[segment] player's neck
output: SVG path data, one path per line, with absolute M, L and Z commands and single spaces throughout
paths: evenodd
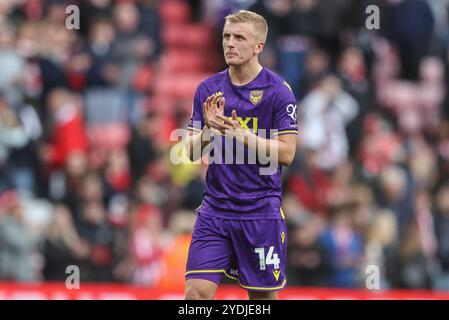
M 252 62 L 243 65 L 237 66 L 229 66 L 229 76 L 232 84 L 239 86 L 242 86 L 248 84 L 256 78 L 263 68 L 258 61 Z

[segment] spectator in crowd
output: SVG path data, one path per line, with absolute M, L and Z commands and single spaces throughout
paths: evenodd
M 119 72 L 117 64 L 114 61 L 112 55 L 112 48 L 115 35 L 115 29 L 113 24 L 105 18 L 97 18 L 97 20 L 92 21 L 92 25 L 90 29 L 86 50 L 90 55 L 92 59 L 92 62 L 87 72 L 87 84 L 90 88 L 99 87 L 104 87 L 116 84 L 118 80 Z
M 72 153 L 78 152 L 85 153 L 88 148 L 88 143 L 80 101 L 71 93 L 64 89 L 56 89 L 49 94 L 48 103 L 48 109 L 51 116 L 52 124 L 51 134 L 49 144 L 44 146 L 41 151 L 41 157 L 45 164 L 48 164 L 51 170 L 57 169 L 63 167 Z
M 406 227 L 404 232 L 403 241 L 400 242 L 398 263 L 399 271 L 399 282 L 396 286 L 400 288 L 415 289 L 419 288 L 430 289 L 433 287 L 432 271 L 424 254 L 421 240 L 419 227 L 415 221 L 411 221 Z
M 130 166 L 127 153 L 124 149 L 116 149 L 110 151 L 107 160 L 105 164 L 104 175 L 104 190 L 106 198 L 110 199 L 113 195 L 122 193 L 126 194 L 130 189 L 131 185 L 131 181 Z
M 355 47 L 347 47 L 342 53 L 338 65 L 338 74 L 342 82 L 342 88 L 356 100 L 359 106 L 359 109 L 355 118 L 348 123 L 346 127 L 350 152 L 353 156 L 358 148 L 362 136 L 363 124 L 363 120 L 369 112 L 371 112 L 373 108 L 373 103 L 371 85 L 368 78 L 367 69 L 362 50 Z
M 325 256 L 326 253 L 323 245 L 319 240 L 319 236 L 322 231 L 322 225 L 317 217 L 308 214 L 303 221 L 298 222 L 298 225 L 294 224 L 290 233 L 288 252 L 289 280 L 292 284 L 303 286 L 323 286 L 327 285 L 326 276 L 329 270 L 328 261 Z
M 26 66 L 26 61 L 15 49 L 16 30 L 4 21 L 0 23 L 0 67 L 2 71 L 0 75 L 0 93 L 9 103 L 18 104 L 24 101 L 20 91 L 20 84 L 23 83 Z
M 331 170 L 347 159 L 349 152 L 349 147 L 348 138 L 346 132 L 346 127 L 357 115 L 359 111 L 359 107 L 355 99 L 341 89 L 341 81 L 332 75 L 327 75 L 322 78 L 319 86 L 305 97 L 301 104 L 302 108 L 303 132 L 302 138 L 304 146 L 313 149 L 317 151 L 317 163 L 322 169 Z
M 155 206 L 149 205 L 145 205 L 137 208 L 134 218 L 134 222 L 131 234 L 131 245 L 130 249 L 132 253 L 132 259 L 134 266 L 132 277 L 132 282 L 140 285 L 151 286 L 158 282 L 162 271 L 162 261 L 161 261 L 163 250 L 162 223 L 162 217 L 161 213 Z
M 386 37 L 390 39 L 398 46 L 401 63 L 401 77 L 405 79 L 414 80 L 418 79 L 418 69 L 421 60 L 425 55 L 429 53 L 435 20 L 431 10 L 427 2 L 423 0 L 388 0 L 385 12 L 385 26 L 384 30 Z
M 441 187 L 436 195 L 435 212 L 435 221 L 434 219 L 435 232 L 437 243 L 437 255 L 439 259 L 439 266 L 440 270 L 435 281 L 435 288 L 449 290 L 449 185 L 446 184 Z
M 12 164 L 9 160 L 9 155 L 13 150 L 14 148 L 19 149 L 25 147 L 29 139 L 26 133 L 14 111 L 8 103 L 0 96 L 0 193 L 2 190 L 20 187 L 27 187 L 27 185 L 22 185 L 18 180 L 20 172 L 17 168 L 14 172 L 12 169 Z
M 305 95 L 313 90 L 318 86 L 320 81 L 325 75 L 329 73 L 330 64 L 328 54 L 324 51 L 316 49 L 313 49 L 308 52 L 304 62 L 304 74 L 301 80 L 300 89 L 301 89 L 299 93 L 298 98 L 303 99 Z
M 141 13 L 141 18 L 140 22 L 139 29 L 149 40 L 152 44 L 153 50 L 150 54 L 151 61 L 156 61 L 158 60 L 163 49 L 163 44 L 160 31 L 161 29 L 161 19 L 158 8 L 156 0 L 141 0 L 137 2 L 138 9 Z M 192 9 L 192 20 L 198 19 L 200 8 L 198 8 L 194 5 Z M 201 1 L 195 0 L 191 1 L 199 3 Z
M 90 29 L 86 26 L 91 26 L 94 20 L 100 17 L 105 18 L 105 19 L 112 16 L 112 12 L 114 8 L 113 1 L 109 0 L 89 0 L 85 1 L 80 1 L 79 7 L 80 9 L 80 33 L 86 37 Z
M 82 276 L 82 280 L 87 281 L 106 282 L 110 282 L 114 281 L 114 264 L 115 262 L 113 254 L 114 234 L 112 228 L 107 219 L 106 209 L 102 202 L 92 201 L 83 203 L 80 220 L 75 227 L 82 241 L 88 243 L 89 255 L 84 270 L 79 270 Z
M 131 80 L 139 64 L 146 59 L 148 59 L 153 55 L 156 50 L 156 44 L 153 39 L 150 38 L 139 30 L 139 26 L 142 18 L 141 13 L 135 3 L 131 2 L 124 2 L 117 5 L 114 10 L 114 20 L 117 27 L 116 40 L 114 43 L 113 52 L 113 60 L 119 64 L 119 85 L 126 87 L 132 82 Z
M 302 207 L 314 213 L 319 214 L 326 215 L 328 207 L 327 199 L 331 188 L 331 180 L 324 170 L 318 167 L 317 156 L 316 151 L 309 149 L 303 149 L 298 170 L 291 174 L 288 181 L 288 189 L 291 194 L 295 196 Z
M 398 242 L 396 230 L 396 220 L 393 213 L 388 210 L 380 210 L 374 215 L 368 231 L 366 242 L 364 257 L 365 271 L 367 266 L 377 266 L 379 269 L 381 278 L 379 283 L 381 288 L 391 288 L 397 286 L 398 282 L 397 257 L 396 259 Z
M 165 248 L 163 251 L 161 259 L 162 261 L 162 269 L 159 280 L 158 286 L 165 289 L 174 289 L 184 285 L 184 275 L 185 271 L 181 268 L 179 268 L 179 261 L 186 261 L 191 238 L 191 232 L 194 226 L 196 215 L 191 211 L 185 211 L 181 210 L 173 214 L 170 220 L 169 229 L 171 235 L 171 239 L 167 239 L 163 244 Z
M 332 287 L 339 287 L 354 288 L 359 286 L 360 280 L 360 268 L 362 263 L 363 251 L 362 252 L 363 244 L 360 235 L 355 232 L 353 225 L 353 213 L 349 204 L 342 204 L 333 208 L 331 212 L 330 223 L 321 235 L 319 240 L 323 249 L 325 259 L 329 266 L 328 271 L 326 276 L 328 285 Z
M 382 170 L 391 163 L 395 163 L 401 161 L 405 156 L 405 151 L 403 148 L 400 136 L 393 130 L 392 126 L 388 121 L 378 114 L 372 113 L 365 117 L 363 125 L 363 133 L 360 145 L 358 149 L 357 159 L 367 179 L 371 179 L 379 175 Z
M 45 265 L 43 269 L 43 276 L 45 280 L 56 281 L 65 281 L 67 276 L 66 271 L 67 266 L 72 265 L 79 266 L 84 272 L 84 266 L 90 253 L 90 249 L 88 243 L 81 239 L 75 228 L 72 217 L 68 208 L 63 205 L 57 205 L 54 210 L 52 221 L 49 227 L 48 234 L 43 246 L 43 253 L 45 261 Z
M 413 194 L 412 186 L 408 179 L 410 178 L 402 167 L 392 165 L 385 168 L 381 173 L 379 178 L 380 188 L 380 192 L 378 201 L 380 208 L 391 210 L 394 214 L 396 221 L 397 231 L 400 241 L 402 241 L 406 227 L 410 229 L 409 224 L 413 220 L 414 212 L 412 200 Z
M 6 281 L 29 282 L 37 281 L 39 278 L 39 272 L 33 262 L 33 256 L 35 258 L 38 244 L 37 240 L 32 234 L 23 217 L 23 208 L 20 202 L 19 196 L 13 191 L 8 190 L 1 195 L 0 202 L 0 279 Z
M 190 210 L 194 210 L 200 206 L 202 202 L 204 190 L 205 190 L 205 186 L 207 167 L 202 166 L 199 171 L 187 184 L 184 188 L 185 192 L 182 200 L 182 205 L 184 209 Z
M 157 148 L 154 142 L 155 131 L 157 127 L 156 123 L 157 119 L 153 113 L 148 112 L 137 124 L 132 133 L 132 136 L 128 145 L 127 148 L 130 163 L 132 164 L 131 169 L 132 178 L 134 182 L 145 173 L 148 165 L 156 158 Z

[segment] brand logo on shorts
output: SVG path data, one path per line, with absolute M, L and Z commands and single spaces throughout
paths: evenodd
M 280 272 L 280 270 L 279 269 L 275 269 L 274 271 L 273 269 L 273 274 L 277 282 L 279 280 Z
M 233 276 L 239 277 L 239 270 L 235 269 L 230 269 L 230 274 Z
M 263 90 L 253 90 L 251 91 L 250 92 L 250 101 L 255 105 L 259 103 L 263 96 Z
M 281 232 L 281 236 L 282 244 L 284 244 L 285 240 L 285 233 L 283 232 Z

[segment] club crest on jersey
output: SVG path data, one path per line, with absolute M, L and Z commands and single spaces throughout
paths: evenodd
M 250 101 L 251 101 L 253 105 L 255 105 L 259 103 L 263 96 L 263 90 L 253 90 L 251 91 L 250 92 Z

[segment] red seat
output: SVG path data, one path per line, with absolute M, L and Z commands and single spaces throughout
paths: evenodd
M 159 8 L 159 12 L 163 23 L 170 24 L 183 24 L 189 22 L 191 18 L 191 13 L 190 8 L 186 2 L 184 1 L 169 0 L 165 0 L 160 2 Z
M 192 74 L 182 74 L 178 75 L 164 74 L 160 74 L 157 82 L 155 88 L 156 94 L 163 96 L 170 97 L 174 99 L 188 99 L 192 101 L 196 89 L 198 85 L 202 80 L 206 79 L 210 75 L 206 74 L 201 74 L 196 73 Z
M 177 50 L 169 50 L 162 56 L 161 61 L 161 66 L 165 71 L 170 73 L 191 72 L 199 72 L 205 69 L 205 65 L 206 65 L 204 57 L 201 55 L 196 53 L 196 51 L 183 49 Z
M 126 146 L 130 139 L 130 130 L 129 126 L 125 123 L 108 123 L 106 124 L 91 124 L 87 126 L 87 133 L 90 143 L 93 148 L 110 149 L 120 148 Z
M 172 104 L 173 106 L 175 100 L 171 97 L 173 96 L 161 95 L 156 93 L 156 95 L 151 97 L 147 99 L 146 104 L 146 110 L 149 112 L 154 112 L 160 114 L 171 114 L 172 112 Z
M 167 96 L 157 95 L 147 100 L 146 105 L 146 110 L 148 111 L 155 112 L 161 115 L 167 115 L 171 116 L 175 115 L 175 113 L 180 111 L 190 116 L 192 110 L 193 98 L 186 98 L 182 99 L 176 98 L 172 96 Z
M 208 49 L 212 48 L 214 44 L 212 31 L 210 27 L 206 25 L 200 24 L 188 24 L 184 25 L 168 24 L 164 24 L 162 32 L 162 36 L 164 44 L 169 48 L 178 48 L 182 47 L 202 49 Z
M 154 77 L 154 71 L 152 67 L 153 66 L 145 65 L 141 65 L 135 72 L 132 79 L 132 87 L 135 91 L 142 92 L 146 92 L 151 91 L 154 85 L 155 78 Z
M 173 116 L 169 115 L 165 115 L 160 117 L 159 121 L 160 125 L 160 130 L 157 131 L 157 134 L 155 138 L 158 143 L 163 146 L 167 146 L 170 145 L 170 137 L 173 131 L 177 129 L 175 120 Z

